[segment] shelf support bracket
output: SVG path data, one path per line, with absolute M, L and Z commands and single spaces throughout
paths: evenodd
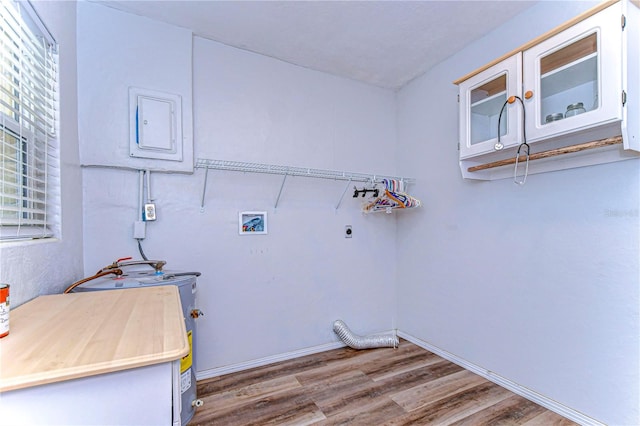
M 202 195 L 201 200 L 201 205 L 200 212 L 203 213 L 204 211 L 204 207 L 206 191 L 208 177 L 209 167 L 205 167 L 205 174 L 204 178 Z
M 277 209 L 278 204 L 287 178 L 288 174 L 288 173 L 289 172 L 285 173 L 282 182 L 275 204 L 274 209 Z
M 337 204 L 335 208 L 336 212 L 338 210 L 341 204 L 345 194 L 349 187 L 351 183 L 352 179 L 350 177 L 345 187 Z

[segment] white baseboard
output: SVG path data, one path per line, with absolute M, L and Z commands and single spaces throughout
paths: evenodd
M 325 344 L 289 352 L 266 357 L 221 367 L 200 371 L 197 372 L 196 379 L 201 380 L 258 367 L 267 365 L 278 362 L 335 349 L 341 348 L 346 345 L 342 342 L 333 342 Z
M 582 425 L 589 426 L 604 426 L 604 424 L 584 414 L 559 403 L 558 402 L 536 392 L 520 385 L 493 372 L 480 367 L 444 350 L 430 344 L 413 336 L 399 331 L 397 335 L 433 353 L 499 385 L 523 397 Z

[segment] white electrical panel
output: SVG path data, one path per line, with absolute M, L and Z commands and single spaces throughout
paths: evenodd
M 178 95 L 132 87 L 129 90 L 130 138 L 130 157 L 145 158 L 175 161 L 182 161 L 182 114 L 181 97 Z

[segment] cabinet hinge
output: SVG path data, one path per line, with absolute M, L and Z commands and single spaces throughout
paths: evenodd
M 459 104 L 460 100 L 460 96 L 458 93 L 457 97 L 457 101 Z
M 460 151 L 460 142 L 458 142 L 457 145 L 457 150 Z
M 622 92 L 622 96 L 621 101 L 622 99 L 622 105 L 624 106 L 626 105 L 627 97 L 626 91 L 623 90 Z
M 622 30 L 624 30 L 626 26 L 626 17 L 623 13 L 623 15 L 621 15 L 621 26 Z

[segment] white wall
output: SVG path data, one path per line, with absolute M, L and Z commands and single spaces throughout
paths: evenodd
M 407 167 L 407 174 L 417 177 L 416 194 L 425 204 L 415 217 L 398 218 L 398 328 L 404 332 L 606 424 L 639 424 L 639 297 L 640 221 L 639 217 L 640 163 L 634 160 L 530 176 L 525 186 L 517 186 L 509 179 L 489 182 L 463 181 L 458 164 L 457 139 L 457 88 L 451 82 L 590 7 L 583 2 L 542 2 L 450 58 L 401 90 L 398 97 L 399 161 Z
M 395 218 L 390 215 L 361 215 L 360 200 L 353 200 L 352 183 L 338 212 L 334 211 L 346 182 L 295 178 L 287 179 L 277 210 L 273 208 L 282 180 L 280 176 L 211 171 L 203 213 L 200 208 L 204 171 L 199 169 L 194 175 L 152 174 L 151 185 L 157 205 L 158 221 L 149 224 L 143 246 L 147 257 L 168 260 L 168 268 L 203 272 L 199 281 L 198 304 L 206 315 L 198 321 L 198 370 L 203 374 L 236 365 L 338 342 L 331 328 L 334 320 L 342 317 L 356 332 L 365 334 L 394 328 L 395 290 Z M 313 71 L 195 37 L 193 49 L 194 132 L 196 157 L 270 163 L 393 175 L 395 167 L 395 93 Z M 127 256 L 139 257 L 131 231 L 137 207 L 137 173 L 119 170 L 84 168 L 85 274 L 91 274 L 114 259 Z M 162 71 L 138 62 L 124 64 L 111 60 L 109 49 L 80 57 L 79 71 L 93 69 L 97 57 L 119 76 L 125 66 L 133 76 Z M 267 210 L 269 234 L 264 236 L 238 236 L 238 212 L 245 210 Z M 92 5 L 96 14 L 79 14 L 79 39 L 98 30 L 92 19 L 100 19 L 102 6 Z M 78 76 L 86 90 L 79 92 L 81 106 L 94 100 L 92 88 L 102 84 L 91 73 Z M 85 126 L 81 146 L 88 157 L 94 155 L 94 141 L 103 127 Z M 108 18 L 143 24 L 144 19 L 106 9 Z M 82 119 L 90 123 L 101 119 L 97 112 L 107 110 L 99 104 Z M 109 125 L 119 129 L 126 127 L 125 118 L 114 114 Z M 353 225 L 354 237 L 346 240 L 343 235 L 345 224 Z M 150 54 L 164 54 L 161 45 Z M 121 84 L 129 84 L 126 75 Z
M 191 172 L 193 164 L 192 69 L 192 34 L 188 30 L 115 10 L 105 6 L 85 1 L 78 1 L 78 89 L 80 94 L 78 102 L 81 165 L 103 165 Z M 180 96 L 182 101 L 183 162 L 129 157 L 130 132 L 129 119 L 129 87 L 146 89 Z
M 412 190 L 425 206 L 400 217 L 397 238 L 395 216 L 362 216 L 349 193 L 337 213 L 333 209 L 344 187 L 343 183 L 292 178 L 287 181 L 277 210 L 273 208 L 281 177 L 211 171 L 204 211 L 200 211 L 203 171 L 190 175 L 152 174 L 159 220 L 149 225 L 144 247 L 149 257 L 166 259 L 174 269 L 201 271 L 199 302 L 206 316 L 199 321 L 198 371 L 208 371 L 335 341 L 331 321 L 342 317 L 356 332 L 367 333 L 395 327 L 610 425 L 638 423 L 638 327 L 639 165 L 637 160 L 532 176 L 522 188 L 508 181 L 463 182 L 457 162 L 457 91 L 451 81 L 587 8 L 580 2 L 543 2 L 411 83 L 397 95 L 397 123 L 394 93 L 301 68 L 198 38 L 194 39 L 193 78 L 195 156 L 394 174 L 396 164 L 403 164 L 402 174 L 419 178 Z M 119 257 L 138 254 L 130 231 L 137 207 L 137 174 L 120 170 L 84 169 L 84 217 L 66 214 L 65 236 L 84 221 L 85 275 Z M 266 210 L 269 215 L 269 236 L 237 236 L 237 215 L 240 210 Z M 55 259 L 74 259 L 82 243 L 77 239 L 52 255 L 30 254 L 33 264 L 49 271 Z M 90 73 L 77 76 L 83 84 L 79 103 L 87 105 L 102 82 Z M 132 76 L 157 73 L 144 63 L 122 64 L 102 58 L 111 67 L 127 66 Z M 89 127 L 81 146 L 92 156 L 101 126 Z M 65 202 L 64 208 L 73 212 L 81 199 L 78 175 Z M 62 177 L 77 172 L 77 162 L 67 158 Z M 120 114 L 108 122 L 121 132 L 128 124 Z M 80 39 L 93 31 L 90 21 L 79 23 Z M 342 234 L 345 224 L 354 225 L 354 238 L 346 241 Z M 88 119 L 100 124 L 99 108 Z M 65 271 L 52 275 L 62 282 Z M 82 55 L 80 68 L 91 59 Z M 3 252 L 3 282 L 7 263 Z M 394 147 L 397 129 L 399 150 Z
M 68 285 L 82 277 L 82 200 L 81 193 L 82 183 L 78 155 L 76 84 L 76 42 L 75 33 L 76 11 L 74 2 L 50 1 L 48 2 L 34 2 L 34 7 L 59 44 L 60 64 L 60 143 L 62 215 L 61 238 L 32 242 L 3 242 L 0 248 L 0 282 L 11 284 L 11 302 L 13 308 L 42 294 L 60 293 Z

